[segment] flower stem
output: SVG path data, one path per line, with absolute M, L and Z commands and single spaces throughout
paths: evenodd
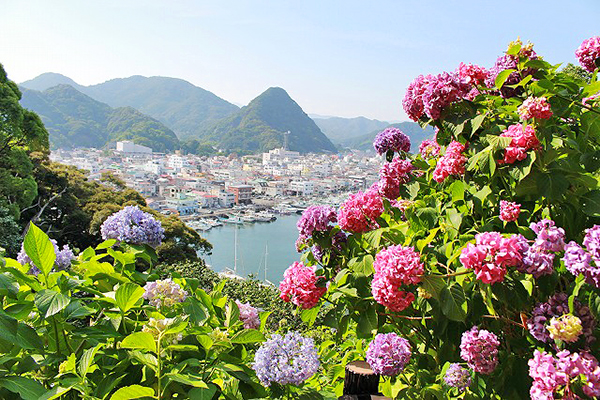
M 157 371 L 158 376 L 157 389 L 158 387 L 157 400 L 161 400 L 162 392 L 161 394 L 162 388 L 161 384 L 162 376 L 162 371 L 161 350 L 161 343 L 162 335 L 160 332 L 157 341 L 157 353 L 158 373 Z

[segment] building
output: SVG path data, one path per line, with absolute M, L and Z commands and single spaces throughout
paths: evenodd
M 290 191 L 297 195 L 302 196 L 310 196 L 313 194 L 314 190 L 314 183 L 311 181 L 292 181 L 290 184 Z
M 253 188 L 249 185 L 232 185 L 227 188 L 229 192 L 234 194 L 235 198 L 235 204 L 247 204 L 251 203 L 252 194 Z
M 148 154 L 152 154 L 152 148 L 136 144 L 130 141 L 118 141 L 116 144 L 116 151 L 124 153 L 135 153 Z
M 292 160 L 296 159 L 300 157 L 300 153 L 295 151 L 290 151 L 283 148 L 279 148 L 268 151 L 268 153 L 263 153 L 263 165 L 266 165 L 274 163 L 278 163 Z

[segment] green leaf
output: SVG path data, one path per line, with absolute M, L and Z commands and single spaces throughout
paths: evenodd
M 99 344 L 92 348 L 86 349 L 82 355 L 80 359 L 78 369 L 79 375 L 83 378 L 86 376 L 94 360 L 94 358 L 99 349 L 103 346 L 103 344 Z
M 0 274 L 0 296 L 8 296 L 14 298 L 18 295 L 19 289 L 15 281 L 9 276 L 5 274 Z
M 58 313 L 64 309 L 68 306 L 71 300 L 69 297 L 55 291 L 47 289 L 38 292 L 35 296 L 35 304 L 38 309 L 43 317 L 47 318 Z
M 503 71 L 498 74 L 495 80 L 495 84 L 496 88 L 500 89 L 504 84 L 506 80 L 507 80 L 511 73 L 516 72 L 516 70 L 514 69 L 508 69 Z
M 372 332 L 377 329 L 378 325 L 378 319 L 375 307 L 370 307 L 362 314 L 357 322 L 357 327 L 356 331 L 359 338 L 366 338 L 372 336 Z
M 600 115 L 596 113 L 587 112 L 582 115 L 580 120 L 582 132 L 589 136 L 593 138 L 600 138 Z
M 239 332 L 231 338 L 231 342 L 240 344 L 264 342 L 266 340 L 264 336 L 260 331 L 253 329 L 246 329 Z
M 204 323 L 209 317 L 208 311 L 204 305 L 197 298 L 193 297 L 188 297 L 184 303 L 184 309 L 190 320 L 193 324 L 200 325 Z
M 113 400 L 124 400 L 137 399 L 145 397 L 154 397 L 155 391 L 151 388 L 146 387 L 139 385 L 132 385 L 125 387 L 121 388 L 114 393 L 110 399 Z
M 110 248 L 114 246 L 117 242 L 117 240 L 115 239 L 109 239 L 104 241 L 97 246 L 96 247 L 97 250 L 100 250 Z
M 464 182 L 460 180 L 456 180 L 450 185 L 449 189 L 452 196 L 452 201 L 455 202 L 459 200 L 464 200 L 465 186 Z
M 95 309 L 85 306 L 83 306 L 79 300 L 71 301 L 71 302 L 65 309 L 63 314 L 65 319 L 76 319 L 85 317 L 96 313 Z
M 142 287 L 134 283 L 129 282 L 122 285 L 116 290 L 115 297 L 116 303 L 120 310 L 124 313 L 128 311 L 141 299 L 145 291 Z
M 600 190 L 594 190 L 587 193 L 581 197 L 581 209 L 586 215 L 591 216 L 600 216 Z
M 450 319 L 456 321 L 463 322 L 466 318 L 467 305 L 465 295 L 462 287 L 458 283 L 453 283 L 448 287 L 444 287 L 440 292 L 440 302 L 443 314 Z
M 154 337 L 151 333 L 147 332 L 137 332 L 127 336 L 121 343 L 121 348 L 136 349 L 140 349 L 156 353 L 156 343 Z
M 164 375 L 170 379 L 170 380 L 181 383 L 198 388 L 202 388 L 207 389 L 209 388 L 207 384 L 200 378 L 188 375 L 173 373 L 169 373 Z
M 157 371 L 158 367 L 158 361 L 156 357 L 152 354 L 148 353 L 144 353 L 137 350 L 134 350 L 129 352 L 129 353 L 133 358 L 152 369 L 152 370 Z
M 225 326 L 230 327 L 238 321 L 240 313 L 237 304 L 232 300 L 230 300 L 228 304 L 226 315 Z
M 188 395 L 189 399 L 194 400 L 211 400 L 214 396 L 217 391 L 217 387 L 211 384 L 206 388 L 195 388 L 189 391 Z
M 51 390 L 47 391 L 44 395 L 39 398 L 39 400 L 51 400 L 60 398 L 63 395 L 68 392 L 73 388 L 71 387 L 54 386 Z
M 0 378 L 0 386 L 14 393 L 18 393 L 23 400 L 37 400 L 45 394 L 46 390 L 41 384 L 34 380 L 19 376 L 10 376 L 8 377 Z
M 421 277 L 421 281 L 423 289 L 434 297 L 434 298 L 439 300 L 440 293 L 446 286 L 446 282 L 445 284 L 444 278 L 434 275 L 429 275 Z
M 373 264 L 374 258 L 370 253 L 366 255 L 361 257 L 356 257 L 352 259 L 348 263 L 348 267 L 351 271 L 368 276 L 372 275 L 374 272 Z
M 21 322 L 1 311 L 0 312 L 0 338 L 10 343 L 12 343 L 26 349 L 34 349 L 41 350 L 43 347 L 43 342 L 34 329 L 25 323 Z
M 47 276 L 53 268 L 56 258 L 54 247 L 49 238 L 44 232 L 32 223 L 31 222 L 28 231 L 25 237 L 23 245 L 26 253 L 34 264 L 38 267 L 44 276 Z
M 307 309 L 303 309 L 301 312 L 301 317 L 302 321 L 306 323 L 309 327 L 313 327 L 312 326 L 316 320 L 317 317 L 320 309 L 320 304 L 319 304 L 314 307 Z

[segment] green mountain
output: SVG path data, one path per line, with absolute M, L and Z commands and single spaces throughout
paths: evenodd
M 155 119 L 149 117 L 130 107 L 112 108 L 108 105 L 93 99 L 69 85 L 62 84 L 42 91 L 21 88 L 23 95 L 21 101 L 22 106 L 36 112 L 42 119 L 49 133 L 52 148 L 92 147 L 100 148 L 112 142 L 128 139 L 140 144 L 152 147 L 154 151 L 164 152 L 179 149 L 179 141 L 175 133 Z
M 236 112 L 240 108 L 215 95 L 184 80 L 174 78 L 133 76 L 126 78 L 113 79 L 100 84 L 89 86 L 78 85 L 69 78 L 59 74 L 45 73 L 29 81 L 21 83 L 24 87 L 36 90 L 45 90 L 59 84 L 69 84 L 81 92 L 112 107 L 130 106 L 156 119 L 174 131 L 182 139 L 197 137 L 199 133 L 219 120 Z
M 274 87 L 268 89 L 234 114 L 218 122 L 212 127 L 206 130 L 199 140 L 214 144 L 220 148 L 236 151 L 251 152 L 266 151 L 283 145 L 285 132 L 290 131 L 288 145 L 290 150 L 302 152 L 336 152 L 336 148 L 315 123 L 289 95 L 286 91 L 280 88 Z
M 381 130 L 390 125 L 390 122 L 369 119 L 361 116 L 361 117 L 352 118 L 330 117 L 314 117 L 312 118 L 325 135 L 331 140 L 337 143 L 343 142 L 343 141 L 365 135 L 376 130 Z
M 411 122 L 399 122 L 373 131 L 368 134 L 342 141 L 343 146 L 359 150 L 373 150 L 373 140 L 379 132 L 388 127 L 394 127 L 401 130 L 411 138 L 411 151 L 414 152 L 418 151 L 419 146 L 423 140 L 434 138 L 434 132 L 433 128 L 428 126 L 426 129 L 421 128 L 417 123 Z

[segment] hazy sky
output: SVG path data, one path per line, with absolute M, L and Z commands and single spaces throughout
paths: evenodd
M 361 115 L 384 120 L 406 120 L 401 103 L 407 85 L 417 75 L 455 69 L 461 60 L 490 67 L 510 41 L 517 37 L 534 42 L 536 51 L 551 63 L 575 62 L 574 51 L 585 38 L 600 35 L 600 0 L 486 1 L 418 0 L 379 1 L 375 0 L 227 1 L 80 0 L 62 1 L 0 0 L 0 61 L 13 81 L 22 82 L 45 72 L 61 73 L 84 85 L 99 83 L 114 78 L 136 75 L 152 76 L 157 75 L 182 78 L 236 104 L 245 104 L 271 86 L 282 86 L 308 113 L 352 117 Z

